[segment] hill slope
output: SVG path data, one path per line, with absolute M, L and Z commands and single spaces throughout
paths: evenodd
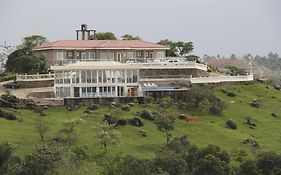
M 192 123 L 182 120 L 177 119 L 173 136 L 180 136 L 187 135 L 191 142 L 201 147 L 210 144 L 214 144 L 231 153 L 238 148 L 246 151 L 251 155 L 263 151 L 275 151 L 280 153 L 281 141 L 281 93 L 271 87 L 267 87 L 262 84 L 251 84 L 249 85 L 225 85 L 214 88 L 214 92 L 219 98 L 223 100 L 227 107 L 223 112 L 221 116 L 215 116 L 205 112 L 199 112 L 191 110 L 182 110 L 172 106 L 165 111 L 175 116 L 181 113 L 194 115 L 200 117 L 200 122 Z M 120 151 L 124 154 L 130 154 L 142 158 L 149 158 L 153 157 L 156 150 L 165 143 L 165 135 L 157 130 L 153 122 L 144 120 L 144 127 L 138 128 L 129 125 L 118 127 L 122 135 L 120 147 L 111 147 L 109 156 Z M 46 119 L 49 125 L 50 130 L 47 134 L 48 139 L 55 137 L 64 120 L 74 118 L 83 118 L 86 122 L 79 129 L 79 135 L 78 144 L 89 144 L 91 150 L 93 154 L 98 154 L 102 152 L 98 143 L 98 139 L 96 138 L 92 127 L 97 123 L 102 121 L 103 115 L 110 112 L 109 107 L 103 106 L 89 115 L 84 114 L 86 106 L 72 112 L 67 111 L 64 107 L 53 107 L 46 110 Z M 35 129 L 35 124 L 39 117 L 39 114 L 29 110 L 23 109 L 20 110 L 8 109 L 3 109 L 13 113 L 24 120 L 22 122 L 14 121 L 10 121 L 0 118 L 0 126 L 1 130 L 0 141 L 2 143 L 6 141 L 12 142 L 18 146 L 17 153 L 22 156 L 32 151 L 35 145 L 40 143 L 40 138 Z M 152 111 L 158 111 L 158 105 L 154 104 L 148 105 L 136 105 L 128 112 L 117 109 L 117 115 L 121 118 L 129 118 L 146 108 Z M 252 138 L 256 140 L 260 146 L 259 148 L 252 148 L 242 143 L 246 138 Z M 235 131 L 225 127 L 225 122 L 230 119 L 236 120 L 238 127 Z M 247 116 L 252 117 L 257 125 L 255 129 L 250 129 L 245 122 Z M 250 104 L 253 99 L 259 99 L 262 103 L 260 108 L 251 107 Z M 142 138 L 137 132 L 144 129 L 148 135 Z M 234 97 L 229 97 L 221 90 L 238 94 Z M 279 118 L 272 117 L 271 113 L 276 113 Z

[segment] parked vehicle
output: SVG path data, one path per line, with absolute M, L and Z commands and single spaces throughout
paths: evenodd
M 3 87 L 11 89 L 15 89 L 19 88 L 19 85 L 15 82 L 11 82 L 4 84 Z
M 167 60 L 165 63 L 165 65 L 169 64 L 178 65 L 179 64 L 179 60 Z

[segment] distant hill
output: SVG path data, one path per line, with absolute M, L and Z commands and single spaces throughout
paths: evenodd
M 213 59 L 209 59 L 204 61 L 211 65 L 219 69 L 223 69 L 228 65 L 232 65 L 238 68 L 247 69 L 249 69 L 249 65 L 248 61 L 247 61 L 244 59 L 227 59 L 224 58 L 220 59 L 216 59 L 218 60 Z

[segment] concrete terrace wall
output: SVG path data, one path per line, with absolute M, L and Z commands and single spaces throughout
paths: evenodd
M 253 81 L 254 79 L 253 80 L 253 75 L 248 75 L 246 76 L 226 76 L 210 77 L 201 77 L 191 78 L 190 80 L 192 84 L 205 83 L 213 83 L 230 82 L 242 82 Z
M 141 69 L 140 72 L 140 79 L 145 78 L 188 78 L 192 76 L 193 77 L 207 76 L 209 74 L 205 71 L 204 71 L 196 69 Z

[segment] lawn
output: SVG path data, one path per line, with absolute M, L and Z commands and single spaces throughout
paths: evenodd
M 273 151 L 281 153 L 280 147 L 281 147 L 281 93 L 273 88 L 265 85 L 256 83 L 247 85 L 225 85 L 214 88 L 214 94 L 218 97 L 226 104 L 226 108 L 220 116 L 215 116 L 205 112 L 201 112 L 190 110 L 181 110 L 174 106 L 165 109 L 166 113 L 176 116 L 181 113 L 194 115 L 199 117 L 202 122 L 196 123 L 192 123 L 182 120 L 176 119 L 175 129 L 172 133 L 173 136 L 180 136 L 187 135 L 189 140 L 200 147 L 206 146 L 209 144 L 214 144 L 219 146 L 230 154 L 239 149 L 247 151 L 250 157 L 262 151 Z M 94 111 L 93 114 L 87 115 L 84 114 L 86 107 L 82 107 L 75 111 L 69 112 L 63 107 L 51 107 L 45 111 L 50 130 L 47 134 L 47 138 L 50 139 L 56 136 L 64 121 L 73 118 L 81 118 L 85 121 L 79 128 L 79 138 L 77 144 L 82 145 L 89 144 L 93 159 L 100 158 L 103 153 L 98 143 L 98 139 L 95 135 L 93 128 L 96 124 L 102 121 L 104 114 L 110 113 L 110 109 L 106 106 L 99 106 L 99 109 Z M 144 120 L 144 126 L 140 128 L 128 125 L 117 128 L 121 133 L 122 137 L 119 146 L 111 147 L 105 157 L 106 158 L 116 154 L 130 154 L 142 158 L 153 158 L 155 151 L 165 143 L 165 135 L 157 130 L 153 122 Z M 19 110 L 9 109 L 3 109 L 17 115 L 17 117 L 22 118 L 22 122 L 0 119 L 0 125 L 1 131 L 0 138 L 0 142 L 9 141 L 17 146 L 16 154 L 23 156 L 32 151 L 36 144 L 40 144 L 40 138 L 35 129 L 35 124 L 40 115 L 30 110 L 23 109 Z M 125 119 L 135 116 L 135 113 L 147 109 L 156 112 L 158 108 L 156 104 L 148 105 L 134 105 L 129 112 L 119 109 L 116 111 L 118 116 Z M 260 146 L 259 148 L 252 148 L 242 143 L 243 139 L 254 138 Z M 236 120 L 238 127 L 235 131 L 225 127 L 225 122 L 230 119 Z M 245 120 L 248 115 L 252 117 L 257 125 L 256 129 L 251 129 L 246 125 Z M 250 102 L 254 99 L 262 100 L 262 104 L 260 108 L 251 107 Z M 221 91 L 223 90 L 237 94 L 235 97 L 229 97 Z M 146 130 L 147 136 L 143 137 L 138 134 L 138 130 Z M 280 118 L 276 118 L 272 117 L 272 113 L 277 114 Z

